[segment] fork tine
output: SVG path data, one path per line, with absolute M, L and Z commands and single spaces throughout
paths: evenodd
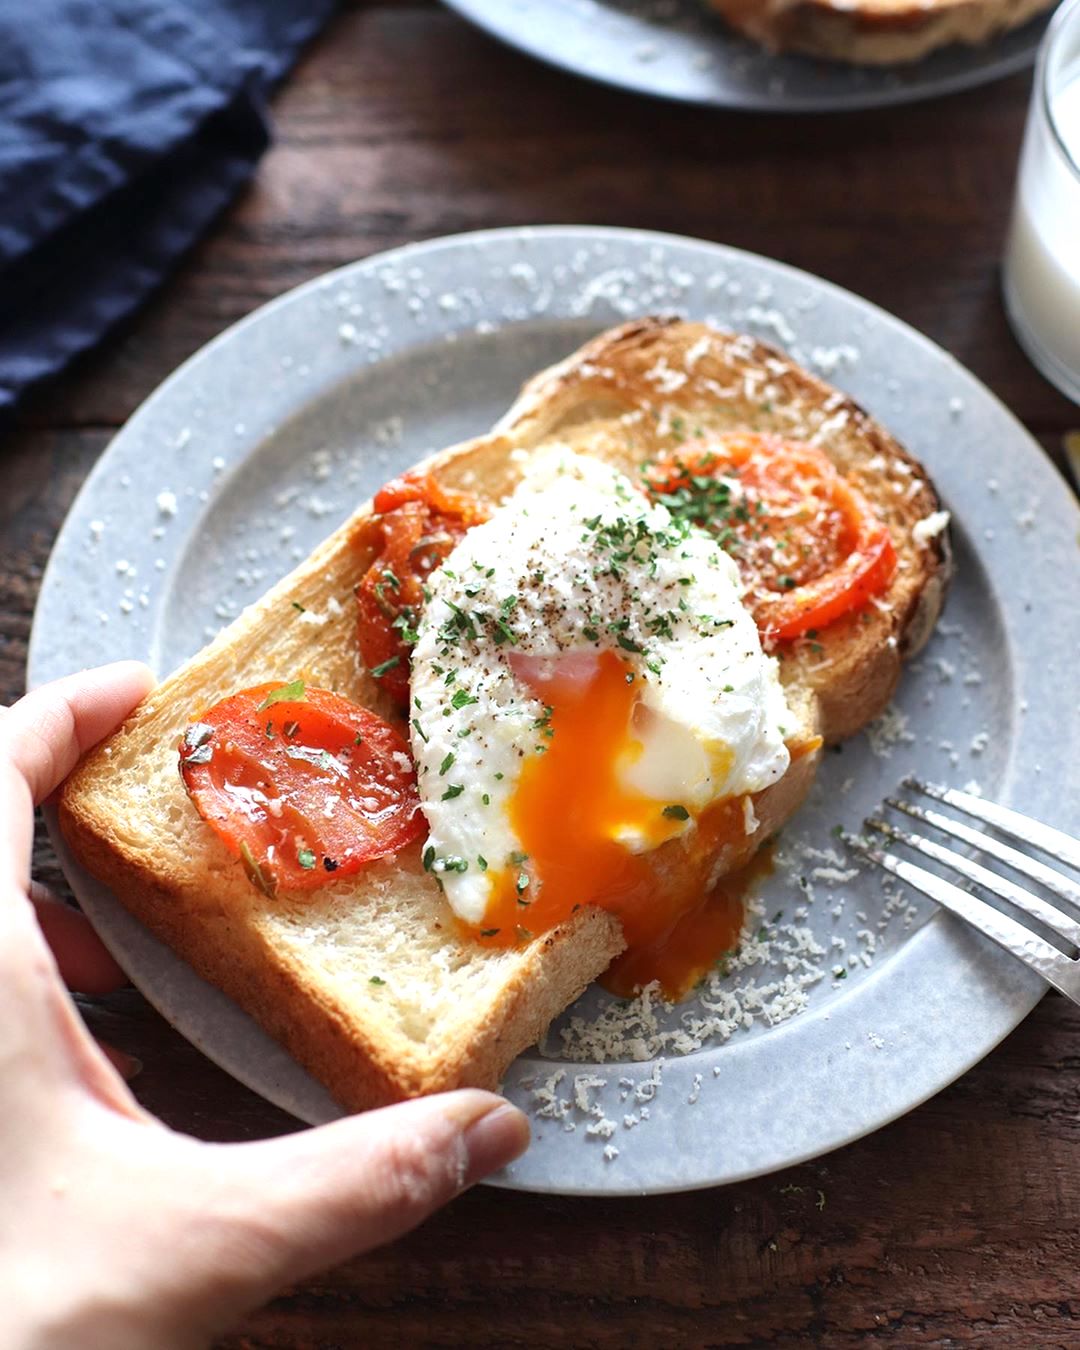
M 925 782 L 914 776 L 910 776 L 904 780 L 905 785 L 936 800 L 950 805 L 990 824 L 1005 834 L 1026 844 L 1030 844 L 1071 867 L 1080 869 L 1080 842 L 1060 831 L 1012 810 L 959 790 Z
M 1055 906 L 976 862 L 959 854 L 937 842 L 898 828 L 878 818 L 868 818 L 866 824 L 871 828 L 943 864 L 1013 905 L 1052 930 L 1075 947 L 1080 947 L 1080 924 Z
M 844 832 L 840 836 L 845 845 L 858 855 L 889 872 L 967 922 L 1023 962 L 1069 998 L 1077 998 L 1077 964 L 1065 956 L 1056 948 L 986 902 L 933 873 Z
M 985 832 L 971 827 L 958 820 L 899 798 L 888 797 L 886 804 L 953 837 L 972 845 L 1053 892 L 1060 898 L 1080 908 L 1080 886 L 1045 864 L 1022 853 Z

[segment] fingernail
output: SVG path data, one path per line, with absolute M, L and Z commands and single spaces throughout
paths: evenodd
M 102 1042 L 100 1048 L 115 1069 L 125 1081 L 129 1082 L 142 1072 L 144 1066 L 141 1060 Z
M 508 1103 L 502 1103 L 468 1127 L 463 1136 L 467 1157 L 464 1185 L 471 1185 L 490 1173 L 511 1162 L 525 1151 L 530 1141 L 530 1128 L 526 1116 L 517 1108 Z
M 129 1082 L 139 1075 L 143 1070 L 144 1066 L 141 1060 L 132 1056 L 126 1056 L 127 1064 L 121 1067 L 121 1074 L 125 1081 Z

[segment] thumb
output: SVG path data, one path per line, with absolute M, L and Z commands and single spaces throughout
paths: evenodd
M 222 1170 L 217 1209 L 224 1222 L 216 1227 L 226 1249 L 218 1253 L 218 1274 L 231 1289 L 231 1312 L 263 1302 L 280 1286 L 399 1237 L 466 1188 L 523 1153 L 529 1141 L 529 1123 L 522 1112 L 494 1094 L 475 1090 L 465 1090 L 406 1102 L 263 1143 L 220 1146 Z

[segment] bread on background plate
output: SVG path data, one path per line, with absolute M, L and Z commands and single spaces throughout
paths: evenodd
M 1053 7 L 1057 0 L 705 0 L 735 30 L 774 51 L 792 52 L 855 64 L 888 65 L 914 62 L 951 43 L 977 47 L 1023 24 Z

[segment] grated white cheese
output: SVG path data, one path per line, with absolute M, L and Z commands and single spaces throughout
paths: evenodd
M 606 1086 L 607 1080 L 599 1077 L 588 1075 L 576 1075 L 573 1081 L 574 1104 L 580 1112 L 591 1115 L 603 1115 L 602 1110 L 596 1103 L 592 1102 L 589 1096 L 590 1091 L 597 1088 L 601 1089 Z
M 839 369 L 844 366 L 852 367 L 859 361 L 859 349 L 849 344 L 841 344 L 834 347 L 826 347 L 816 346 L 812 348 L 809 357 L 810 364 L 826 377 L 831 377 Z
M 813 879 L 823 881 L 828 883 L 843 884 L 851 880 L 860 873 L 860 869 L 856 867 L 843 869 L 832 867 L 815 867 L 810 874 Z
M 723 966 L 710 971 L 694 1003 L 682 1009 L 676 1022 L 656 983 L 648 986 L 632 999 L 607 1005 L 592 1020 L 573 1014 L 559 1030 L 562 1056 L 571 1060 L 599 1062 L 614 1060 L 654 1061 L 653 1075 L 633 1089 L 637 1101 L 649 1101 L 662 1080 L 663 1053 L 692 1054 L 708 1043 L 725 1043 L 732 1035 L 757 1023 L 774 1026 L 801 1012 L 807 1006 L 809 989 L 825 977 L 820 959 L 826 954 L 809 928 L 798 924 L 782 925 L 762 936 L 763 911 L 759 901 L 751 901 L 738 949 Z
M 395 446 L 400 444 L 404 430 L 404 419 L 399 415 L 393 415 L 378 423 L 372 427 L 371 434 L 376 443 L 381 446 Z
M 917 522 L 912 529 L 912 538 L 920 547 L 926 547 L 947 528 L 951 514 L 947 511 L 942 510 L 931 513 Z
M 658 391 L 663 394 L 672 394 L 688 383 L 688 377 L 686 373 L 672 368 L 667 362 L 665 358 L 661 358 L 654 367 L 645 372 L 645 378 L 655 385 Z
M 915 741 L 915 737 L 908 727 L 909 717 L 891 704 L 880 716 L 867 724 L 865 731 L 872 753 L 879 758 L 889 758 L 896 744 L 910 744 Z
M 760 305 L 755 304 L 747 307 L 744 318 L 747 324 L 771 332 L 782 344 L 791 345 L 796 341 L 797 336 L 783 313 L 776 308 L 765 308 Z
M 692 371 L 701 359 L 709 352 L 712 340 L 710 336 L 706 334 L 689 347 L 685 353 L 684 362 L 686 369 Z
M 571 1110 L 571 1103 L 568 1099 L 559 1097 L 556 1090 L 566 1075 L 566 1069 L 560 1069 L 555 1072 L 538 1087 L 534 1087 L 531 1093 L 534 1105 L 534 1112 L 539 1118 L 564 1119 Z

